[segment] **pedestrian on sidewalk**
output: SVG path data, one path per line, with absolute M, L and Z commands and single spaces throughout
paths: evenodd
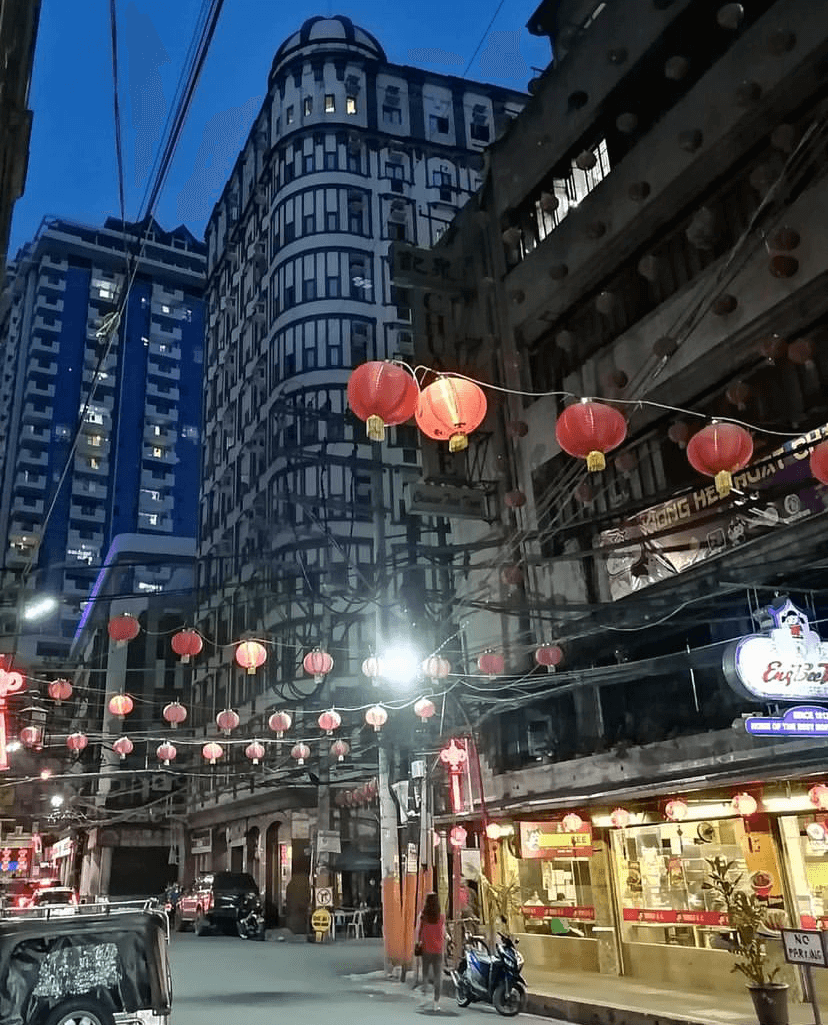
M 433 974 L 434 995 L 433 1000 L 433 1010 L 438 1012 L 442 983 L 442 968 L 445 926 L 445 919 L 441 911 L 437 892 L 431 892 L 426 897 L 419 921 L 415 950 L 421 956 L 423 987 L 427 987 L 429 968 Z

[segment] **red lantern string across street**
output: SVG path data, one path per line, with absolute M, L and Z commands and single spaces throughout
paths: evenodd
M 56 704 L 60 704 L 64 701 L 69 699 L 73 692 L 73 687 L 70 681 L 65 679 L 58 679 L 50 682 L 47 689 L 50 697 L 54 700 Z
M 810 801 L 813 805 L 821 810 L 828 810 L 828 786 L 822 783 L 811 786 L 808 792 L 808 796 Z
M 30 725 L 23 727 L 20 731 L 19 738 L 24 747 L 29 748 L 39 748 L 42 743 L 42 737 L 40 729 L 35 726 Z
M 334 665 L 332 657 L 326 652 L 317 647 L 313 651 L 306 654 L 303 660 L 303 666 L 305 670 L 309 675 L 313 675 L 315 684 L 321 683 L 324 679 L 326 675 L 330 673 Z
M 121 693 L 113 696 L 108 703 L 108 707 L 111 714 L 119 718 L 123 718 L 132 712 L 134 705 L 132 698 L 129 695 Z
M 414 704 L 414 713 L 425 723 L 429 719 L 435 715 L 436 709 L 433 701 L 426 697 L 422 697 Z
M 166 704 L 162 712 L 162 716 L 171 726 L 174 729 L 185 721 L 188 715 L 186 708 L 177 701 Z
M 218 742 L 209 742 L 202 747 L 202 755 L 204 759 L 208 761 L 211 765 L 215 765 L 218 760 L 224 755 L 224 749 Z
M 380 442 L 384 440 L 386 427 L 404 423 L 414 415 L 419 392 L 418 386 L 412 375 L 405 369 L 391 362 L 371 361 L 356 368 L 350 376 L 347 387 L 347 396 L 349 405 L 356 416 L 366 422 L 367 435 L 370 440 Z
M 473 382 L 460 377 L 444 376 L 439 378 L 420 392 L 415 413 L 416 422 L 423 433 L 435 440 L 449 440 L 449 452 L 456 453 L 468 447 L 468 435 L 480 425 L 486 415 L 487 407 L 486 396 L 480 387 Z
M 309 746 L 306 744 L 302 742 L 295 744 L 291 750 L 291 755 L 296 761 L 299 766 L 304 765 L 306 759 L 310 757 L 311 752 Z
M 535 661 L 540 665 L 546 667 L 549 672 L 553 672 L 563 659 L 563 652 L 560 646 L 552 644 L 550 645 L 542 645 L 535 651 Z
M 756 800 L 750 793 L 742 792 L 737 794 L 732 798 L 731 805 L 734 811 L 738 814 L 744 817 L 748 817 L 752 815 L 756 812 L 758 805 Z
M 613 828 L 620 829 L 626 828 L 629 824 L 631 817 L 629 811 L 621 807 L 614 809 L 610 816 L 610 821 Z
M 342 762 L 349 753 L 350 749 L 349 745 L 344 740 L 338 739 L 333 742 L 330 748 L 330 756 L 336 758 L 338 762 Z
M 366 723 L 372 726 L 375 732 L 379 732 L 388 719 L 388 712 L 380 705 L 374 705 L 367 710 L 365 714 Z
M 381 660 L 375 656 L 370 656 L 362 662 L 362 673 L 367 677 L 375 684 L 377 679 L 382 675 L 382 671 Z
M 320 714 L 318 721 L 319 728 L 329 735 L 341 725 L 341 716 L 333 708 Z
M 80 732 L 71 733 L 67 738 L 66 743 L 67 748 L 73 753 L 78 754 L 82 752 L 88 745 L 88 739 L 86 735 Z
M 251 761 L 253 765 L 258 765 L 265 755 L 265 749 L 263 744 L 258 741 L 253 741 L 245 747 L 245 756 Z
M 188 663 L 190 658 L 200 653 L 203 647 L 203 642 L 201 637 L 195 630 L 187 629 L 174 634 L 171 640 L 171 646 L 174 652 L 180 656 L 181 663 Z
M 732 489 L 732 474 L 744 468 L 749 462 L 753 453 L 753 444 L 749 433 L 737 424 L 723 422 L 709 425 L 694 435 L 687 444 L 687 457 L 692 467 L 702 474 L 714 477 L 716 489 L 720 497 L 726 497 Z
M 225 736 L 230 735 L 231 731 L 235 729 L 240 725 L 240 718 L 237 712 L 231 709 L 223 709 L 216 717 L 216 724 Z
M 487 651 L 480 655 L 478 659 L 478 669 L 485 675 L 491 678 L 504 674 L 505 664 L 503 655 L 492 651 Z
M 119 755 L 121 760 L 123 760 L 133 751 L 134 747 L 133 743 L 129 737 L 125 736 L 118 737 L 113 744 L 113 750 Z
M 828 485 L 828 441 L 823 441 L 812 450 L 809 461 L 810 471 L 813 476 L 823 484 Z
M 257 641 L 242 641 L 237 646 L 235 653 L 235 660 L 240 667 L 245 669 L 248 675 L 254 675 L 257 669 L 266 662 L 267 654 L 265 647 Z
M 620 412 L 612 406 L 589 400 L 583 400 L 564 409 L 557 421 L 555 431 L 559 446 L 571 456 L 586 460 L 588 471 L 604 470 L 606 464 L 605 453 L 615 448 L 623 442 L 627 432 L 626 421 Z
M 108 633 L 111 639 L 116 642 L 116 646 L 122 646 L 137 637 L 140 631 L 140 625 L 138 619 L 129 613 L 123 613 L 110 619 L 108 623 Z
M 280 711 L 272 714 L 268 721 L 268 725 L 271 730 L 276 733 L 277 738 L 281 738 L 284 734 L 292 726 L 292 717 L 286 712 Z
M 177 756 L 177 750 L 174 745 L 168 742 L 163 742 L 156 750 L 156 757 L 165 765 L 169 765 Z
M 435 682 L 447 678 L 451 670 L 451 665 L 448 660 L 438 655 L 432 655 L 424 660 L 422 664 L 422 670 L 423 674 Z
M 668 819 L 672 821 L 683 821 L 687 816 L 689 809 L 687 803 L 679 798 L 669 800 L 665 806 L 665 814 Z

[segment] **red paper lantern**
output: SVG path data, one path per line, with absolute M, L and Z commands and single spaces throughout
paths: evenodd
M 58 705 L 70 698 L 73 692 L 73 687 L 70 681 L 65 679 L 59 679 L 50 682 L 48 686 L 48 694 Z
M 551 644 L 553 645 L 543 645 L 538 648 L 535 653 L 535 661 L 540 665 L 547 667 L 548 671 L 554 671 L 555 667 L 559 665 L 563 658 L 563 651 L 559 645 Z
M 240 717 L 233 709 L 223 709 L 216 717 L 216 723 L 218 727 L 224 735 L 228 735 L 240 725 Z
M 276 733 L 277 738 L 281 738 L 286 731 L 292 726 L 292 717 L 286 712 L 280 711 L 272 714 L 268 721 L 268 725 L 271 730 Z
M 162 712 L 163 717 L 174 729 L 186 720 L 188 714 L 186 708 L 177 701 L 166 704 Z
M 424 723 L 435 715 L 436 709 L 434 703 L 428 698 L 422 697 L 414 704 L 414 712 Z
M 692 437 L 687 447 L 687 457 L 692 467 L 701 473 L 714 477 L 716 489 L 720 497 L 725 497 L 730 493 L 732 486 L 732 474 L 744 468 L 749 462 L 753 453 L 753 444 L 748 431 L 734 423 L 715 423 L 704 428 Z
M 621 413 L 612 406 L 588 400 L 583 400 L 566 408 L 559 417 L 556 424 L 556 438 L 561 448 L 573 457 L 586 459 L 588 471 L 604 470 L 606 463 L 604 454 L 620 445 L 626 436 L 626 423 Z
M 770 335 L 762 339 L 759 344 L 759 351 L 766 359 L 773 363 L 783 358 L 787 352 L 788 344 L 785 339 L 777 335 Z
M 258 765 L 265 755 L 265 749 L 263 744 L 258 741 L 253 741 L 245 747 L 245 755 L 254 765 Z
M 113 744 L 113 750 L 119 755 L 121 760 L 123 760 L 133 751 L 134 747 L 133 743 L 128 736 L 120 736 Z
M 575 813 L 570 812 L 565 815 L 562 820 L 562 824 L 565 831 L 571 833 L 577 832 L 583 828 L 583 821 L 581 817 Z
M 165 765 L 169 765 L 177 756 L 177 750 L 174 745 L 168 742 L 163 742 L 156 750 L 156 757 Z
M 620 829 L 626 828 L 628 826 L 631 817 L 629 811 L 621 807 L 614 809 L 610 816 L 611 825 L 615 828 Z
M 255 641 L 243 641 L 238 644 L 235 653 L 235 657 L 236 661 L 240 667 L 246 669 L 247 675 L 254 675 L 257 668 L 264 664 L 267 657 L 267 652 L 263 645 Z
M 384 724 L 387 722 L 388 714 L 386 710 L 380 705 L 374 705 L 367 710 L 365 714 L 365 721 L 374 728 L 375 732 L 379 732 Z
M 86 735 L 80 732 L 71 733 L 67 738 L 66 743 L 67 748 L 74 753 L 78 754 L 84 750 L 88 744 L 88 739 Z
M 813 786 L 809 789 L 808 794 L 809 799 L 812 804 L 821 810 L 828 810 L 828 786 L 821 783 Z M 21 732 L 21 741 L 22 739 L 22 730 Z
M 334 664 L 331 656 L 319 648 L 317 648 L 305 655 L 303 662 L 304 669 L 308 674 L 313 675 L 315 683 L 321 683 L 327 674 L 331 672 Z
M 449 452 L 456 453 L 468 447 L 467 436 L 480 425 L 486 415 L 487 407 L 486 396 L 480 387 L 473 382 L 459 377 L 445 376 L 437 379 L 420 393 L 415 414 L 417 424 L 426 436 L 435 440 L 449 440 Z
M 222 746 L 216 742 L 207 742 L 202 749 L 202 755 L 211 765 L 215 765 L 218 759 L 222 757 L 224 753 Z
M 743 817 L 748 817 L 752 815 L 756 812 L 758 805 L 756 800 L 753 796 L 746 792 L 742 792 L 737 794 L 732 798 L 731 805 L 734 811 Z
M 665 806 L 665 816 L 672 821 L 683 821 L 687 816 L 689 809 L 687 803 L 679 798 L 669 800 Z
M 503 655 L 492 651 L 487 651 L 480 655 L 478 659 L 478 667 L 481 673 L 491 678 L 504 674 L 505 664 Z
M 112 697 L 108 703 L 108 707 L 111 714 L 117 717 L 122 718 L 132 712 L 134 705 L 133 701 L 129 695 L 125 694 L 119 694 Z
M 814 353 L 814 348 L 812 342 L 808 339 L 803 338 L 790 343 L 787 354 L 790 361 L 797 365 L 803 366 L 807 365 L 813 361 Z
M 174 634 L 171 640 L 171 646 L 174 652 L 179 655 L 182 663 L 188 663 L 190 658 L 200 653 L 203 647 L 203 642 L 201 637 L 195 630 L 187 629 Z
M 352 372 L 347 385 L 347 396 L 349 405 L 356 416 L 367 423 L 367 437 L 373 441 L 383 442 L 386 427 L 401 424 L 410 419 L 414 414 L 419 393 L 417 383 L 407 370 L 391 362 L 372 361 L 361 365 Z
M 295 744 L 291 750 L 291 755 L 297 762 L 299 766 L 304 765 L 306 759 L 310 756 L 311 752 L 308 745 L 302 742 Z
M 382 671 L 381 660 L 375 656 L 370 656 L 362 662 L 362 670 L 363 674 L 374 682 L 382 675 Z
M 109 620 L 108 627 L 108 633 L 111 639 L 116 642 L 116 646 L 122 646 L 137 637 L 140 631 L 140 625 L 138 619 L 129 613 L 123 613 Z
M 41 731 L 38 727 L 29 725 L 24 727 L 20 731 L 19 738 L 24 747 L 29 748 L 39 748 L 42 743 Z
M 451 845 L 456 848 L 460 848 L 465 847 L 467 838 L 467 832 L 465 828 L 461 826 L 453 826 L 449 834 L 449 841 Z
M 501 573 L 501 579 L 503 583 L 509 586 L 515 587 L 519 586 L 523 583 L 524 577 L 523 571 L 521 567 L 517 565 L 507 565 L 502 568 Z
M 516 509 L 523 507 L 527 501 L 526 495 L 521 490 L 515 490 L 506 493 L 504 497 L 504 502 L 509 508 Z
M 319 728 L 329 735 L 341 725 L 341 716 L 335 710 L 331 709 L 320 714 L 318 721 Z
M 683 421 L 677 421 L 671 425 L 668 431 L 668 438 L 683 449 L 687 446 L 692 434 L 691 428 L 689 424 Z
M 344 740 L 338 739 L 332 743 L 330 750 L 331 757 L 335 757 L 338 762 L 342 762 L 349 753 L 350 749 L 349 745 Z
M 424 675 L 435 681 L 447 678 L 451 670 L 451 665 L 449 661 L 438 655 L 432 655 L 425 659 L 422 664 L 422 670 Z
M 812 475 L 819 481 L 824 484 L 828 485 L 828 441 L 823 441 L 812 450 L 809 461 L 810 470 Z

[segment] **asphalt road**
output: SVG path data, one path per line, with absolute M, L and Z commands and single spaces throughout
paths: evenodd
M 320 945 L 308 943 L 252 942 L 224 936 L 199 937 L 186 933 L 172 935 L 171 944 L 174 996 L 171 1025 L 249 1025 L 250 1021 L 265 1025 L 375 1025 L 422 1023 L 423 1018 L 462 1019 L 463 1025 L 491 1025 L 504 1020 L 492 1008 L 475 1005 L 460 1010 L 451 996 L 442 996 L 439 1013 L 431 1011 L 431 998 L 403 983 L 384 974 L 381 940 L 346 940 Z M 517 1020 L 524 1021 L 534 1016 L 523 1015 Z

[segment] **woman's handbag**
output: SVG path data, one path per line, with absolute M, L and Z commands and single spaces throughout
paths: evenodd
M 414 956 L 419 957 L 423 954 L 423 945 L 419 940 L 415 942 L 414 949 Z

